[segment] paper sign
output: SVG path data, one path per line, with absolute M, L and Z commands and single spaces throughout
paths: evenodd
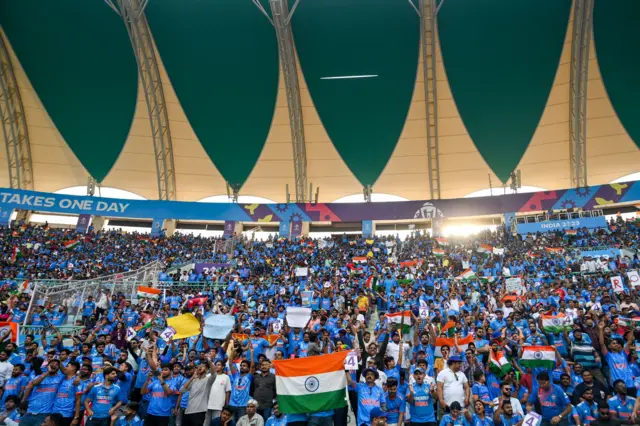
M 294 328 L 304 328 L 307 324 L 311 316 L 311 309 L 303 307 L 287 307 L 286 313 L 286 317 L 289 327 Z
M 419 314 L 420 318 L 424 319 L 428 318 L 429 314 L 428 307 L 421 306 L 419 309 Z
M 306 277 L 308 274 L 308 267 L 297 267 L 295 273 L 296 277 Z
M 620 276 L 615 276 L 610 278 L 614 292 L 619 293 L 620 293 L 624 292 L 624 288 L 622 284 L 622 280 Z
M 514 292 L 519 295 L 525 294 L 524 293 L 522 283 L 522 279 L 518 277 L 514 278 L 509 278 L 505 280 L 505 287 L 507 292 L 510 293 Z
M 167 327 L 160 335 L 160 339 L 161 337 L 165 342 L 169 343 L 169 342 L 176 333 L 176 330 L 171 327 Z
M 639 286 L 640 286 L 640 275 L 637 270 L 632 270 L 627 272 L 627 276 L 629 280 L 630 285 L 634 287 Z
M 305 307 L 311 307 L 312 300 L 313 296 L 313 291 L 303 291 L 301 292 L 302 306 Z
M 354 351 L 350 351 L 347 355 L 344 362 L 345 370 L 357 370 L 358 368 L 358 360 L 357 353 Z
M 203 332 L 204 337 L 210 339 L 218 339 L 222 340 L 226 338 L 226 337 L 235 325 L 235 320 L 233 316 L 229 315 L 211 315 L 205 320 L 205 324 Z
M 282 320 L 279 319 L 273 323 L 272 328 L 273 332 L 275 333 L 279 333 L 282 328 Z
M 173 337 L 174 340 L 183 339 L 200 334 L 200 323 L 191 313 L 181 315 L 169 318 L 167 320 L 168 325 L 176 330 L 176 333 Z
M 136 335 L 134 328 L 130 327 L 127 329 L 126 340 L 128 341 L 132 340 Z
M 541 415 L 537 413 L 533 412 L 528 412 L 523 421 L 523 426 L 538 426 L 541 422 Z

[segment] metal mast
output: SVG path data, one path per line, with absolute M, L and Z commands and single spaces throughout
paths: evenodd
M 22 100 L 7 45 L 0 31 L 0 119 L 6 147 L 10 186 L 13 189 L 33 189 L 33 174 L 29 135 Z
M 258 0 L 252 0 L 253 2 L 269 21 L 274 26 L 278 43 L 280 63 L 282 69 L 286 91 L 292 141 L 295 183 L 295 194 L 296 202 L 305 203 L 307 187 L 307 169 L 306 150 L 300 92 L 294 43 L 291 25 L 291 20 L 300 0 L 296 1 L 289 12 L 287 0 L 269 0 L 272 15 L 272 19 Z
M 166 104 L 151 32 L 144 13 L 149 0 L 115 0 L 116 4 L 111 0 L 105 0 L 110 7 L 122 17 L 131 41 L 138 66 L 147 104 L 154 147 L 158 186 L 158 196 L 160 200 L 176 200 L 176 187 L 174 161 L 172 141 Z
M 410 5 L 414 8 L 420 19 L 421 49 L 423 64 L 426 118 L 428 167 L 430 199 L 440 199 L 440 180 L 437 119 L 437 98 L 436 75 L 436 21 L 437 13 L 445 0 L 440 1 L 440 6 L 436 6 L 436 0 L 419 0 L 419 8 L 416 8 L 413 2 L 409 0 Z
M 572 42 L 570 77 L 570 160 L 571 182 L 572 188 L 587 187 L 587 170 L 586 143 L 587 123 L 586 118 L 589 53 L 592 30 L 594 0 L 574 0 Z

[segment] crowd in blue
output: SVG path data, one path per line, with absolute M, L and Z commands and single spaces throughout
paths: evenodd
M 0 353 L 1 421 L 8 426 L 73 425 L 281 426 L 380 425 L 521 425 L 528 412 L 539 413 L 542 425 L 635 424 L 640 407 L 640 369 L 635 343 L 640 340 L 640 299 L 633 273 L 638 267 L 638 225 L 617 218 L 602 229 L 513 236 L 501 228 L 465 238 L 435 238 L 419 232 L 404 240 L 395 237 L 371 238 L 344 235 L 323 239 L 237 240 L 232 254 L 216 252 L 217 240 L 183 235 L 157 238 L 115 231 L 79 234 L 71 230 L 21 224 L 1 229 L 0 277 L 2 281 L 0 321 L 26 323 L 35 331 L 18 341 L 5 333 Z M 349 407 L 311 413 L 280 413 L 272 360 L 317 355 L 355 349 L 359 362 L 357 370 L 347 372 Z M 168 290 L 161 297 L 131 299 L 131 295 L 112 294 L 108 287 L 82 301 L 77 317 L 71 309 L 77 296 L 55 303 L 45 298 L 29 311 L 33 281 L 52 279 L 86 279 L 136 269 L 156 259 L 168 265 L 158 278 Z M 211 340 L 200 334 L 183 340 L 164 340 L 159 334 L 167 327 L 167 319 L 190 311 L 202 324 L 212 314 L 234 315 L 235 329 L 223 340 Z M 528 346 L 553 350 L 553 366 L 530 368 L 521 359 Z M 287 326 L 286 307 L 310 306 L 311 318 L 304 329 Z M 204 259 L 227 264 L 200 272 L 170 268 Z M 615 256 L 594 258 L 583 255 L 587 250 L 604 247 L 614 250 Z M 550 331 L 541 320 L 546 317 L 565 318 L 561 327 Z M 64 326 L 83 326 L 83 332 L 65 336 Z M 517 277 L 522 290 L 506 289 Z M 492 368 L 501 355 L 506 362 L 501 369 Z M 397 324 L 397 313 L 407 318 Z

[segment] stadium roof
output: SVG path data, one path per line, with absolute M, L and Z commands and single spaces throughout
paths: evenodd
M 442 198 L 461 197 L 489 186 L 489 178 L 499 187 L 515 169 L 520 169 L 523 185 L 549 189 L 570 188 L 571 90 L 570 78 L 573 22 L 572 3 L 567 0 L 488 1 L 445 0 L 438 14 L 438 33 L 435 56 L 438 158 Z M 305 141 L 308 181 L 320 189 L 320 201 L 327 202 L 362 192 L 363 185 L 373 185 L 374 191 L 414 199 L 430 198 L 427 144 L 427 111 L 418 14 L 407 0 L 300 0 L 291 22 L 297 55 Z M 295 188 L 292 140 L 286 92 L 274 27 L 251 0 L 150 0 L 145 12 L 157 51 L 172 140 L 177 200 L 197 200 L 226 193 L 226 182 L 241 188 L 240 193 L 281 202 L 285 200 L 285 185 Z M 50 191 L 86 184 L 89 174 L 105 186 L 127 190 L 151 199 L 158 197 L 158 182 L 149 115 L 132 46 L 122 19 L 101 0 L 0 0 L 0 22 L 24 105 L 33 166 L 33 190 Z M 586 161 L 589 184 L 603 184 L 638 170 L 640 162 L 640 102 L 639 54 L 640 30 L 633 19 L 640 13 L 640 2 L 629 0 L 597 0 L 593 14 L 593 38 L 589 50 L 586 120 Z M 7 153 L 0 149 L 0 186 L 9 186 Z M 269 1 L 255 0 L 269 12 Z

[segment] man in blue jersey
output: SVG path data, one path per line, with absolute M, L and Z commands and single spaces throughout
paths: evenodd
M 11 376 L 5 383 L 3 390 L 2 397 L 0 400 L 0 404 L 4 404 L 7 397 L 12 396 L 16 396 L 21 397 L 28 383 L 28 378 L 24 374 L 24 370 L 25 368 L 23 364 L 16 364 L 13 368 Z
M 560 386 L 551 383 L 548 371 L 541 371 L 537 376 L 537 386 L 535 386 L 529 398 L 529 402 L 536 407 L 536 411 L 542 415 L 542 426 L 556 425 L 561 426 L 569 426 L 569 416 L 572 411 L 572 406 L 568 398 Z
M 53 406 L 52 412 L 58 413 L 63 416 L 63 421 L 65 426 L 70 426 L 72 422 L 76 425 L 79 424 L 79 406 L 76 406 L 77 385 L 75 383 L 76 379 L 76 375 L 80 367 L 79 363 L 72 361 L 63 369 L 64 377 L 58 388 Z
M 407 402 L 410 408 L 411 423 L 418 425 L 435 425 L 436 421 L 434 406 L 434 401 L 437 396 L 435 384 L 429 384 L 425 382 L 426 371 L 420 367 L 414 371 L 415 383 L 409 385 L 407 396 Z
M 104 378 L 104 382 L 92 387 L 87 396 L 84 403 L 85 413 L 88 418 L 86 426 L 109 426 L 111 419 L 111 415 L 118 410 L 122 403 L 119 397 L 120 393 L 120 388 L 114 383 L 117 379 L 117 370 L 113 367 L 109 366 L 104 368 L 102 373 Z
M 365 383 L 355 383 L 348 371 L 346 373 L 348 385 L 351 387 L 355 385 L 358 397 L 357 422 L 357 426 L 370 426 L 371 422 L 370 418 L 372 410 L 379 408 L 386 410 L 386 402 L 384 392 L 381 388 L 374 383 L 379 379 L 379 374 L 375 368 L 368 368 L 361 373 L 365 378 Z
M 26 387 L 22 402 L 28 401 L 28 406 L 27 411 L 20 421 L 21 425 L 32 426 L 40 426 L 46 416 L 52 411 L 59 384 L 63 381 L 64 376 L 59 371 L 59 361 L 56 359 L 52 359 L 47 366 L 47 372 L 37 377 Z
M 231 391 L 229 405 L 234 408 L 234 414 L 233 418 L 235 422 L 241 417 L 245 415 L 246 405 L 250 398 L 250 390 L 253 379 L 253 375 L 255 371 L 255 364 L 253 360 L 252 351 L 249 347 L 249 360 L 243 360 L 240 364 L 240 371 L 237 371 L 234 363 L 230 361 L 231 381 Z
M 143 426 L 143 421 L 137 414 L 139 408 L 139 404 L 135 402 L 131 402 L 127 404 L 124 410 L 124 414 L 116 419 L 114 426 Z
M 387 422 L 389 426 L 393 426 L 402 425 L 406 406 L 406 397 L 398 393 L 398 380 L 394 378 L 389 378 L 386 384 L 387 392 L 385 395 L 385 399 L 387 411 Z
M 171 387 L 171 383 L 169 381 L 171 377 L 171 367 L 165 364 L 159 374 L 154 371 L 148 373 L 146 380 L 141 391 L 143 395 L 150 394 L 151 396 L 145 420 L 145 425 L 154 426 L 168 426 L 173 405 L 171 396 L 176 392 L 176 389 Z

